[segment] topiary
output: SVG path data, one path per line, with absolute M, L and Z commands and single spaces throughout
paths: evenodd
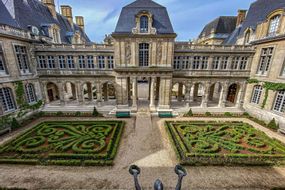
M 78 110 L 75 114 L 76 118 L 77 117 L 81 116 L 81 112 L 79 111 Z
M 249 113 L 245 112 L 243 114 L 244 117 L 249 117 L 251 115 Z
M 183 115 L 187 117 L 192 117 L 193 115 L 192 109 L 191 109 L 185 114 Z
M 229 112 L 225 112 L 224 115 L 227 117 L 232 117 L 233 115 L 233 114 Z
M 16 129 L 20 128 L 21 126 L 18 121 L 14 118 L 12 120 L 11 127 L 13 130 Z
M 92 115 L 95 117 L 98 117 L 100 115 L 95 106 L 94 107 Z
M 278 130 L 279 127 L 278 126 L 275 120 L 275 118 L 274 118 L 268 123 L 267 127 L 274 130 Z
M 205 114 L 206 116 L 210 116 L 213 115 L 209 112 L 206 112 Z

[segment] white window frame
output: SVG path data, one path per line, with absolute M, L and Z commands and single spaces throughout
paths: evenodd
M 261 85 L 258 85 L 254 86 L 252 94 L 251 103 L 258 104 L 260 103 L 261 96 L 263 92 L 263 87 Z
M 74 56 L 70 55 L 67 55 L 67 64 L 69 69 L 75 69 L 75 67 Z
M 49 69 L 55 69 L 56 68 L 55 64 L 55 60 L 54 56 L 48 55 L 47 58 L 47 64 Z
M 147 43 L 140 43 L 139 46 L 139 66 L 142 67 L 147 67 L 149 66 L 150 52 L 150 45 Z
M 285 109 L 285 91 L 278 91 L 276 96 L 275 101 L 273 108 L 273 110 L 280 113 L 284 113 Z
M 269 37 L 274 36 L 276 35 L 280 24 L 281 19 L 281 15 L 276 15 L 272 17 L 269 22 L 268 35 Z
M 81 69 L 85 69 L 86 67 L 85 60 L 85 56 L 83 55 L 79 55 L 78 58 L 78 62 L 80 70 Z
M 64 55 L 59 55 L 58 58 L 59 68 L 62 69 L 66 69 L 67 65 L 66 64 L 66 59 Z
M 0 45 L 0 75 L 7 75 L 8 74 L 7 72 L 6 63 L 5 65 L 4 55 L 1 44 Z
M 5 87 L 4 88 L 0 88 L 0 101 L 2 105 L 3 112 L 6 113 L 17 110 L 14 98 L 12 91 L 12 89 Z
M 105 56 L 101 56 L 103 55 L 99 56 L 98 57 L 98 65 L 99 69 L 105 69 L 106 68 L 105 65 Z
M 27 50 L 26 46 L 20 45 L 14 45 L 15 51 L 16 56 L 19 69 L 21 74 L 30 74 L 29 62 L 28 57 Z
M 92 55 L 87 55 L 87 67 L 90 69 L 94 69 L 95 68 L 94 61 L 94 56 Z
M 267 48 L 262 48 L 261 53 L 260 60 L 258 68 L 257 74 L 263 75 L 267 75 L 269 70 L 270 65 L 272 60 L 274 49 L 273 47 L 269 47 Z
M 25 85 L 25 89 L 27 100 L 27 101 L 29 104 L 33 104 L 37 102 L 37 99 L 35 91 L 34 85 L 30 83 L 29 83 Z
M 109 69 L 113 69 L 114 67 L 114 57 L 112 56 L 107 56 L 108 68 Z
M 239 69 L 242 70 L 246 70 L 248 62 L 248 57 L 241 57 L 240 62 Z

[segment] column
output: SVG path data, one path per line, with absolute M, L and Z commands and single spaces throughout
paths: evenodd
M 246 82 L 243 82 L 240 87 L 237 99 L 236 106 L 238 108 L 243 108 L 244 98 L 245 91 L 246 87 Z
M 97 99 L 98 106 L 101 106 L 102 98 L 102 91 L 101 82 L 98 81 L 96 84 Z
M 172 78 L 164 77 L 166 78 L 161 78 L 160 83 L 160 91 L 159 104 L 159 108 L 162 109 L 170 109 L 171 98 L 172 82 Z
M 78 81 L 76 83 L 77 97 L 78 102 L 80 105 L 83 104 L 83 91 L 81 83 Z
M 58 88 L 59 92 L 60 104 L 63 105 L 65 105 L 64 93 L 65 89 L 64 91 L 64 85 L 61 81 L 59 84 L 58 82 L 58 86 L 59 90 Z
M 199 84 L 196 83 L 193 88 L 194 88 L 193 91 L 193 100 L 196 101 L 197 99 L 199 87 Z
M 47 104 L 50 103 L 47 90 L 47 83 L 43 82 L 45 83 L 42 84 L 44 93 L 43 93 L 45 100 L 46 105 Z
M 222 92 L 221 92 L 219 100 L 219 104 L 218 107 L 223 108 L 227 107 L 226 106 L 226 102 L 229 85 L 229 82 L 227 82 L 223 84 Z
M 150 93 L 150 108 L 151 110 L 155 110 L 155 86 L 156 78 L 154 77 L 151 78 Z
M 135 77 L 133 78 L 132 79 L 132 110 L 137 110 L 137 78 Z
M 183 88 L 183 84 L 182 83 L 178 83 L 178 102 L 181 102 L 182 100 Z
M 209 90 L 210 82 L 206 82 L 205 85 L 204 91 L 204 95 L 202 97 L 202 101 L 201 105 L 203 108 L 207 108 L 208 106 L 209 94 Z
M 120 76 L 116 77 L 116 84 L 115 89 L 117 85 L 117 89 L 118 88 L 116 91 L 118 107 L 128 107 L 128 93 L 127 88 L 128 90 L 127 86 L 128 84 L 127 80 L 128 82 L 128 77 L 127 77 Z
M 190 83 L 188 84 L 186 84 L 186 92 L 185 96 L 186 100 L 186 107 L 189 107 L 190 106 L 191 96 L 191 90 L 192 84 Z

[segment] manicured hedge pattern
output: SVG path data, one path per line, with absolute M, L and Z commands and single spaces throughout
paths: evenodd
M 89 165 L 87 166 L 96 165 L 112 165 L 114 159 L 117 151 L 120 139 L 124 126 L 124 121 L 47 121 L 39 124 L 26 132 L 0 147 L 0 163 L 7 164 L 27 164 L 32 165 L 36 164 L 49 165 L 73 165 L 80 166 Z
M 241 122 L 223 122 L 207 121 L 209 122 L 201 121 L 166 121 L 166 127 L 171 140 L 177 154 L 182 164 L 191 165 L 275 165 L 284 164 L 285 158 L 285 146 L 280 142 L 274 139 L 269 138 L 266 134 L 254 128 L 249 124 Z

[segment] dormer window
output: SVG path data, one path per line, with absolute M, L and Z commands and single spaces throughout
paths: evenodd
M 280 21 L 281 16 L 279 15 L 275 15 L 277 16 L 274 16 L 270 19 L 269 23 L 268 36 L 275 36 L 277 32 L 279 27 Z
M 49 32 L 49 36 L 52 38 L 53 42 L 54 43 L 59 44 L 61 43 L 60 32 L 60 28 L 55 24 L 51 24 L 53 25 L 50 25 L 48 30 Z
M 146 16 L 141 16 L 140 19 L 140 32 L 143 33 L 148 33 L 148 24 L 149 26 L 148 21 L 148 17 Z
M 244 45 L 249 44 L 250 38 L 251 33 L 250 30 L 248 30 L 245 35 L 244 41 Z

